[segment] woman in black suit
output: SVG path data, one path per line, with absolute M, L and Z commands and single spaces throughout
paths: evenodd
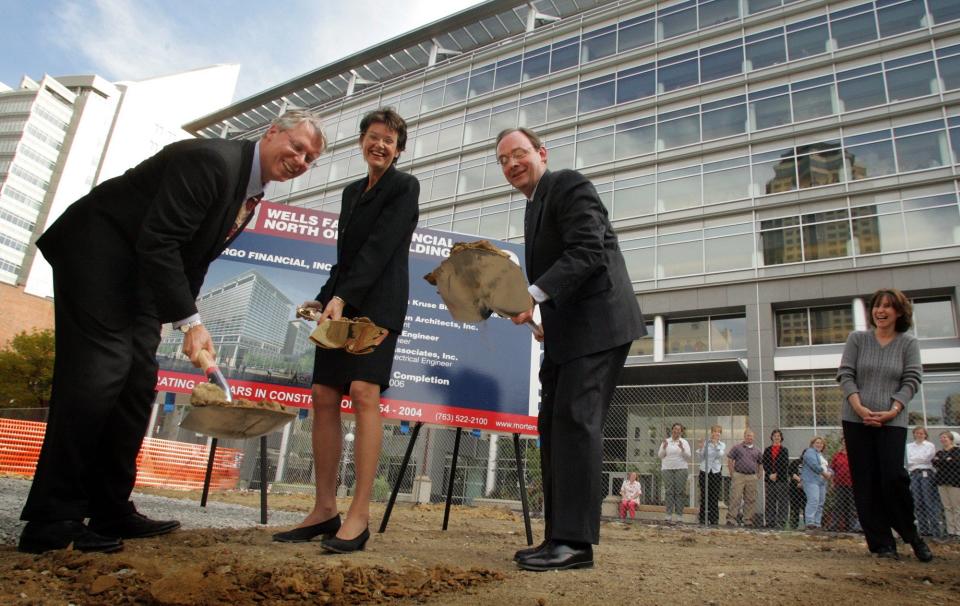
M 774 429 L 770 435 L 771 445 L 765 449 L 761 460 L 765 476 L 765 525 L 769 528 L 784 529 L 788 515 L 789 485 L 790 479 L 789 468 L 789 453 L 787 448 L 782 445 L 783 439 L 782 432 L 778 429 Z
M 357 356 L 340 349 L 316 349 L 312 392 L 314 412 L 312 442 L 314 458 L 316 499 L 314 508 L 297 528 L 274 535 L 275 541 L 302 542 L 324 534 L 322 545 L 328 552 L 347 553 L 363 549 L 368 537 L 369 505 L 381 447 L 382 429 L 379 407 L 381 394 L 388 386 L 397 338 L 402 331 L 409 293 L 408 250 L 418 219 L 419 182 L 411 175 L 398 171 L 394 166 L 407 141 L 405 121 L 392 109 L 380 109 L 367 114 L 361 121 L 359 143 L 369 171 L 366 177 L 345 187 L 338 227 L 337 262 L 315 301 L 303 304 L 321 312 L 320 320 L 365 316 L 390 333 L 372 353 Z M 341 525 L 336 500 L 337 478 L 342 445 L 340 405 L 344 393 L 351 397 L 356 422 L 355 461 L 356 484 L 352 502 Z

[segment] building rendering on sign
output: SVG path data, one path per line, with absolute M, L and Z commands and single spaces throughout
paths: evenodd
M 399 167 L 416 175 L 421 182 L 421 226 L 510 240 L 522 238 L 524 200 L 506 183 L 494 158 L 494 139 L 501 129 L 520 125 L 534 128 L 545 140 L 550 168 L 578 168 L 596 184 L 616 229 L 651 336 L 634 343 L 622 384 L 750 381 L 722 416 L 730 433 L 747 425 L 785 428 L 789 442 L 838 423 L 839 392 L 832 380 L 847 333 L 866 327 L 868 296 L 880 287 L 898 287 L 912 298 L 925 369 L 925 387 L 910 405 L 911 421 L 936 427 L 960 422 L 949 403 L 960 386 L 951 373 L 960 369 L 957 311 L 960 241 L 958 173 L 960 158 L 960 4 L 952 0 L 688 0 L 677 2 L 583 2 L 492 0 L 318 69 L 189 124 L 186 128 L 204 137 L 258 137 L 283 107 L 311 107 L 322 113 L 331 145 L 315 168 L 296 180 L 272 186 L 267 197 L 293 205 L 338 212 L 342 188 L 365 172 L 356 142 L 359 116 L 381 105 L 396 107 L 412 129 Z M 632 412 L 619 429 L 638 453 L 657 441 L 663 418 L 683 415 L 658 408 L 655 414 Z
M 257 271 L 249 270 L 220 283 L 205 287 L 197 299 L 198 310 L 212 338 L 220 364 L 232 368 L 257 366 L 265 370 L 286 369 L 289 356 L 300 355 L 309 350 L 308 332 L 300 337 L 290 335 L 304 332 L 302 320 L 291 322 L 294 316 L 295 306 L 277 287 Z M 165 324 L 158 353 L 166 356 L 182 358 L 182 333 Z M 298 346 L 302 349 L 288 351 L 289 346 Z

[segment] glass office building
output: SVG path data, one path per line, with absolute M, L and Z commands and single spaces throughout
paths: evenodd
M 835 425 L 838 392 L 818 379 L 833 377 L 848 332 L 866 327 L 866 300 L 879 287 L 898 287 L 912 298 L 928 384 L 911 405 L 912 422 L 943 425 L 960 423 L 950 372 L 960 370 L 956 304 L 960 273 L 960 185 L 960 3 L 955 0 L 686 0 L 678 2 L 539 0 L 530 3 L 492 0 L 321 68 L 188 125 L 203 137 L 257 137 L 284 107 L 312 107 L 321 113 L 331 145 L 314 169 L 294 181 L 271 186 L 269 198 L 338 213 L 342 188 L 366 170 L 356 143 L 359 117 L 378 106 L 393 106 L 408 120 L 411 135 L 399 166 L 421 180 L 421 226 L 507 240 L 522 239 L 524 199 L 507 185 L 495 160 L 494 138 L 501 129 L 519 125 L 534 128 L 545 140 L 550 168 L 576 168 L 594 181 L 616 229 L 651 336 L 635 343 L 622 380 L 626 384 L 793 379 L 792 383 L 751 384 L 748 415 L 791 428 Z

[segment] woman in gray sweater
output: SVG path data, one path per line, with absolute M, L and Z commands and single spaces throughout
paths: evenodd
M 871 297 L 868 321 L 873 330 L 852 332 L 847 339 L 837 377 L 843 391 L 842 424 L 848 454 L 857 510 L 869 550 L 879 557 L 898 559 L 893 531 L 913 547 L 914 554 L 920 561 L 929 562 L 933 556 L 916 529 L 909 476 L 903 466 L 907 432 L 907 406 L 919 388 L 922 371 L 919 347 L 916 339 L 907 333 L 912 321 L 911 304 L 898 289 L 881 289 Z

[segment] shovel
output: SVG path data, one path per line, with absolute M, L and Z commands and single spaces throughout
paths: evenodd
M 276 430 L 297 417 L 297 412 L 248 407 L 237 405 L 220 405 L 192 406 L 188 413 L 180 423 L 181 427 L 202 434 L 221 439 L 242 439 L 260 436 Z M 224 390 L 227 402 L 233 402 L 228 383 L 208 352 L 202 350 L 198 355 L 199 362 L 210 382 L 216 384 Z
M 506 317 L 513 317 L 531 308 L 532 302 L 521 268 L 508 254 L 484 239 L 470 244 L 455 243 L 450 255 L 424 279 L 435 286 L 453 318 L 461 322 L 472 323 L 484 321 L 493 313 Z M 526 322 L 533 334 L 542 338 L 542 327 L 531 319 Z

